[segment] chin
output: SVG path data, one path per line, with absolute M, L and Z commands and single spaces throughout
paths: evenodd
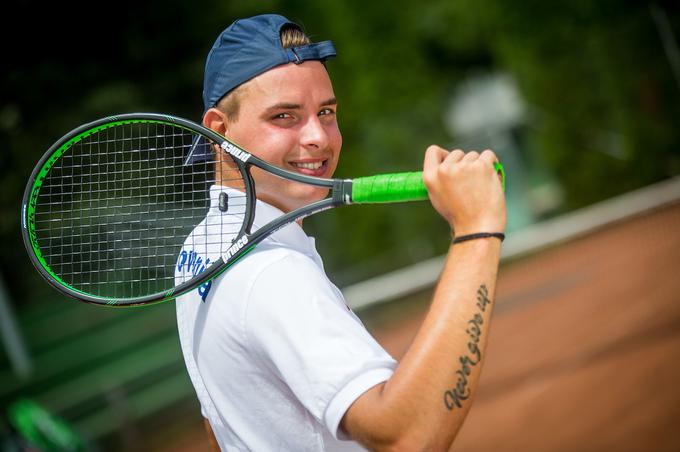
M 327 197 L 329 192 L 327 188 L 303 185 L 299 185 L 295 187 L 291 187 L 287 190 L 282 190 L 272 195 L 264 194 L 258 196 L 259 199 L 281 210 L 286 213 L 296 209 L 321 200 Z
M 319 201 L 327 197 L 330 189 L 320 187 L 308 186 L 302 186 L 295 189 L 290 195 L 289 199 L 294 206 L 291 210 Z

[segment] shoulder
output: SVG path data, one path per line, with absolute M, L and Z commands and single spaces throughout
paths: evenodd
M 253 311 L 279 309 L 281 302 L 289 308 L 308 303 L 320 297 L 336 299 L 342 295 L 328 279 L 323 270 L 310 256 L 291 248 L 270 245 L 265 242 L 246 255 L 217 279 L 211 301 L 230 310 L 237 309 L 241 310 L 241 316 L 246 315 L 246 311 Z M 279 300 L 275 304 L 272 300 Z
M 256 250 L 252 258 L 251 264 L 256 272 L 256 283 L 278 284 L 285 287 L 304 281 L 321 280 L 326 281 L 327 279 L 321 267 L 309 256 L 300 251 L 289 248 L 273 246 L 269 246 L 265 244 L 260 250 Z
M 284 318 L 304 313 L 308 313 L 310 309 L 318 309 L 320 305 L 335 305 L 347 309 L 342 294 L 328 278 L 320 264 L 311 257 L 302 252 L 286 248 L 278 248 L 268 249 L 264 247 L 260 252 L 254 254 L 248 264 L 240 269 L 244 272 L 250 271 L 245 267 L 251 267 L 251 273 L 242 276 L 248 279 L 248 287 L 245 293 L 245 315 L 259 318 L 271 316 L 278 318 Z M 241 277 L 235 274 L 235 278 Z
M 265 325 L 269 323 L 271 327 L 285 323 L 296 324 L 301 320 L 319 316 L 329 319 L 338 315 L 346 316 L 348 309 L 341 292 L 328 278 L 319 264 L 311 257 L 299 251 L 282 248 L 268 250 L 264 248 L 260 254 L 253 255 L 251 263 L 258 269 L 249 278 L 249 286 L 244 298 L 244 324 L 252 328 L 256 325 Z

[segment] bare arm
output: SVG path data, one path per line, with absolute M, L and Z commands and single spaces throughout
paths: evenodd
M 208 420 L 204 418 L 204 425 L 208 438 L 210 449 L 211 452 L 219 452 L 220 448 L 210 424 Z
M 468 413 L 481 369 L 493 303 L 500 250 L 500 240 L 493 238 L 463 242 L 451 246 L 429 311 L 413 342 L 390 380 L 367 391 L 349 408 L 342 421 L 342 427 L 351 437 L 373 450 L 448 450 Z M 494 154 L 487 150 L 480 156 L 476 153 L 463 154 L 460 150 L 449 153 L 438 147 L 430 147 L 426 155 L 424 177 L 433 205 L 450 224 L 455 225 L 457 236 L 478 232 L 503 232 L 505 225 L 505 206 L 502 190 L 493 169 Z

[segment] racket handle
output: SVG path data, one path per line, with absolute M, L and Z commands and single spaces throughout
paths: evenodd
M 411 201 L 423 200 L 428 199 L 428 194 L 424 183 L 422 179 L 422 172 L 406 172 L 355 178 L 352 182 L 352 203 L 385 203 Z M 501 179 L 502 188 L 505 192 L 505 172 L 503 166 L 497 162 L 493 165 Z

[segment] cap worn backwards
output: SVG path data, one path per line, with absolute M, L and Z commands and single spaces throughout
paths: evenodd
M 204 112 L 218 103 L 220 99 L 240 85 L 274 67 L 292 62 L 296 64 L 311 60 L 323 61 L 336 55 L 335 49 L 331 41 L 324 41 L 291 48 L 283 48 L 280 36 L 281 29 L 286 25 L 292 25 L 301 29 L 299 25 L 280 15 L 274 14 L 264 14 L 236 21 L 220 33 L 208 55 L 205 68 L 203 91 Z M 207 159 L 210 153 L 207 145 L 195 142 L 184 164 L 189 164 Z
M 235 21 L 219 35 L 208 55 L 205 68 L 203 98 L 205 110 L 215 106 L 222 97 L 241 84 L 274 67 L 291 62 L 298 63 L 308 60 L 324 60 L 337 54 L 330 40 L 287 49 L 283 48 L 280 37 L 281 28 L 288 24 L 301 28 L 283 16 L 274 14 L 265 14 Z

